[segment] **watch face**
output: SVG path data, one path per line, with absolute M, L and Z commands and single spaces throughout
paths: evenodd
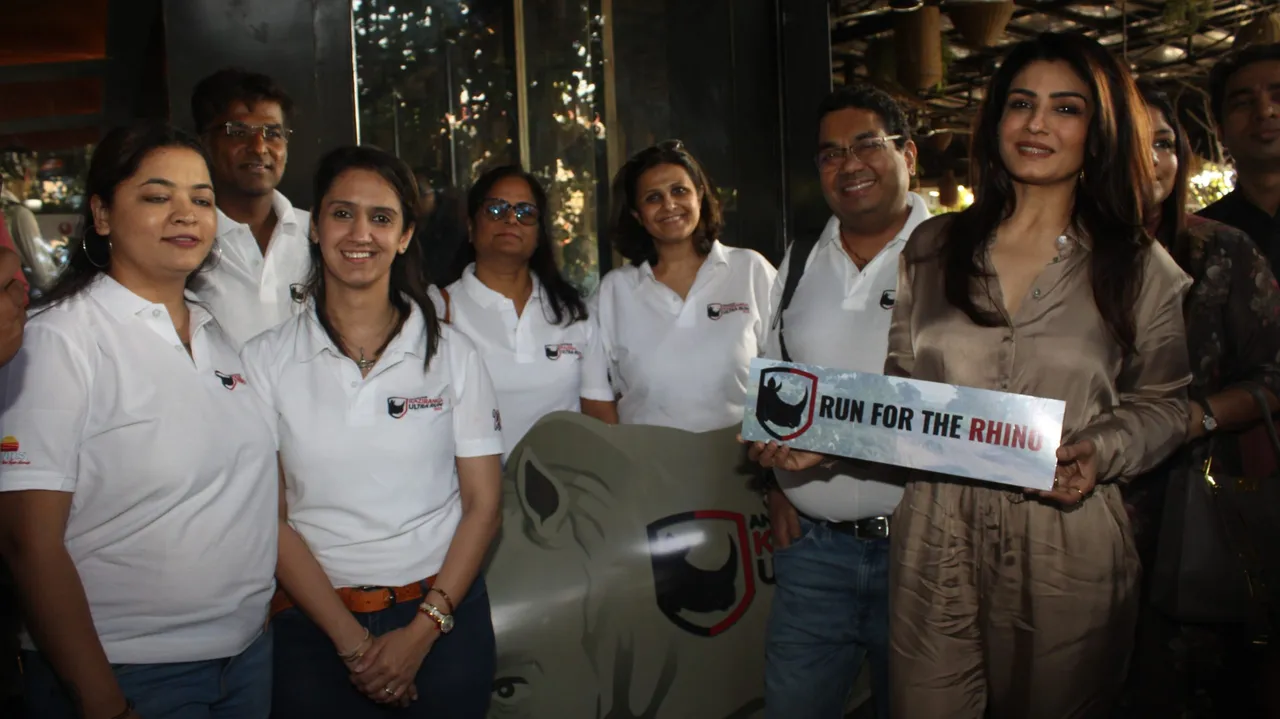
M 1211 416 L 1205 416 L 1203 423 L 1204 428 L 1208 431 L 1216 430 L 1217 426 L 1217 422 L 1215 418 Z
M 442 615 L 441 626 L 441 631 L 446 634 L 453 630 L 454 624 L 454 620 L 452 615 Z

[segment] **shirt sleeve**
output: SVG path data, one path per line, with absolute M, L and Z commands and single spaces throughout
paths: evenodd
M 454 388 L 453 424 L 455 443 L 455 457 L 476 457 L 503 454 L 504 448 L 501 430 L 501 416 L 491 379 L 475 347 L 458 333 L 452 333 L 447 342 L 458 345 L 450 349 Z
M 621 374 L 615 350 L 615 336 L 613 332 L 612 294 L 613 274 L 609 273 L 604 277 L 596 291 L 589 300 L 589 312 L 594 318 L 605 363 L 607 376 L 614 398 L 619 397 L 626 393 L 626 386 Z
M 774 296 L 781 291 L 776 289 L 779 272 L 762 256 L 757 256 L 757 266 L 753 280 L 754 303 L 758 313 L 758 317 L 755 329 L 757 340 L 757 356 L 763 357 L 767 355 L 771 330 L 771 320 L 774 310 Z
M 614 402 L 614 394 L 609 382 L 608 360 L 596 321 L 595 315 L 591 314 L 584 323 L 587 335 L 581 362 L 581 374 L 580 397 L 587 400 L 606 402 Z
M 0 465 L 0 491 L 45 490 L 74 492 L 77 484 L 79 451 L 87 418 L 93 371 L 89 359 L 79 344 L 61 330 L 42 324 L 30 324 L 26 327 L 23 346 L 13 360 L 0 370 L 0 427 L 3 433 L 2 461 Z
M 898 279 L 888 338 L 888 346 L 884 371 L 884 375 L 911 378 L 914 368 L 914 342 L 912 326 L 912 284 L 914 276 L 914 267 L 905 250 L 899 257 Z
M 273 348 L 267 340 L 275 334 L 270 332 L 258 336 L 248 342 L 242 350 L 240 356 L 248 384 L 260 405 L 268 423 L 274 433 L 277 446 L 279 446 L 280 430 L 280 415 L 276 401 L 275 374 L 272 370 L 275 358 Z
M 1221 230 L 1219 239 L 1229 259 L 1230 274 L 1226 307 L 1223 315 L 1225 326 L 1225 346 L 1224 356 L 1232 370 L 1225 379 L 1232 384 L 1262 385 L 1280 397 L 1280 290 L 1268 262 L 1244 233 Z
M 1136 476 L 1155 467 L 1183 443 L 1186 433 L 1188 401 L 1187 390 L 1191 377 L 1183 312 L 1183 300 L 1191 282 L 1162 247 L 1152 246 L 1142 287 L 1134 310 L 1135 328 L 1135 350 L 1124 359 L 1116 384 L 1118 403 L 1108 411 L 1101 413 L 1068 441 L 1092 440 L 1097 450 L 1098 481 Z
M 784 288 L 789 271 L 792 247 L 788 247 L 777 271 L 770 291 L 767 317 L 768 321 L 763 356 L 773 359 L 781 359 L 781 350 L 779 340 L 779 321 L 778 314 Z

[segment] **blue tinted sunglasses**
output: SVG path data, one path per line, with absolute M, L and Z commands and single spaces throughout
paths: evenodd
M 528 226 L 532 226 L 538 223 L 540 213 L 536 205 L 524 202 L 513 205 L 502 199 L 491 198 L 486 201 L 484 210 L 493 221 L 505 221 L 509 213 L 514 212 L 518 223 Z

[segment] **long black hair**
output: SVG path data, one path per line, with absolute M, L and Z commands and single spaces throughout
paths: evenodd
M 1173 257 L 1184 270 L 1189 266 L 1190 250 L 1185 232 L 1187 224 L 1186 211 L 1189 192 L 1188 177 L 1192 160 L 1192 152 L 1189 140 L 1181 125 L 1175 108 L 1167 95 L 1153 86 L 1140 84 L 1143 99 L 1150 108 L 1160 111 L 1174 132 L 1174 150 L 1177 161 L 1177 167 L 1171 192 L 1160 204 L 1159 223 L 1154 232 L 1155 238 L 1168 249 Z
M 941 253 L 945 273 L 944 290 L 947 300 L 981 326 L 996 326 L 1002 321 L 998 315 L 980 310 L 973 299 L 973 281 L 984 274 L 978 262 L 981 252 L 999 225 L 1015 210 L 1014 181 L 1000 156 L 999 129 L 1013 79 L 1029 64 L 1039 61 L 1064 61 L 1093 91 L 1094 111 L 1089 125 L 1086 152 L 1072 212 L 1074 224 L 1091 239 L 1090 274 L 1095 303 L 1108 329 L 1126 351 L 1132 351 L 1136 332 L 1132 308 L 1141 284 L 1143 250 L 1152 241 L 1143 228 L 1143 213 L 1154 178 L 1151 132 L 1145 105 L 1127 68 L 1095 40 L 1075 34 L 1046 33 L 1012 47 L 989 82 L 972 136 L 970 166 L 976 201 L 972 206 L 957 214 L 947 227 Z
M 199 155 L 209 168 L 211 164 L 205 149 L 195 137 L 166 123 L 154 120 L 114 129 L 107 133 L 93 152 L 86 182 L 85 199 L 77 235 L 69 243 L 68 263 L 52 288 L 32 303 L 33 308 L 48 307 L 78 295 L 110 268 L 112 258 L 109 239 L 96 233 L 91 200 L 96 196 L 105 207 L 111 207 L 118 186 L 137 172 L 139 167 L 149 154 L 157 150 L 169 148 L 189 149 Z M 208 256 L 202 268 L 210 262 Z
M 405 163 L 390 153 L 372 146 L 345 146 L 331 151 L 321 159 L 313 180 L 313 217 L 324 211 L 323 200 L 337 179 L 345 172 L 352 170 L 365 170 L 376 174 L 389 184 L 399 198 L 402 224 L 399 232 L 412 231 L 418 213 L 419 195 L 413 173 Z M 389 300 L 400 313 L 400 328 L 411 312 L 410 302 L 416 304 L 422 314 L 426 330 L 425 370 L 438 349 L 440 326 L 434 304 L 429 297 L 421 244 L 412 238 L 403 253 L 395 255 L 390 270 Z M 304 292 L 314 300 L 318 320 L 333 343 L 339 347 L 343 345 L 329 318 L 326 303 L 324 262 L 319 242 L 311 242 L 311 270 Z M 313 219 L 316 227 L 320 224 Z
M 699 223 L 693 234 L 694 248 L 699 256 L 705 257 L 719 237 L 724 225 L 717 188 L 696 158 L 688 152 L 680 140 L 668 140 L 641 151 L 629 159 L 615 176 L 611 190 L 611 230 L 614 246 L 635 267 L 647 262 L 655 267 L 659 260 L 654 240 L 633 213 L 637 212 L 636 193 L 640 178 L 648 170 L 661 165 L 673 165 L 683 168 L 688 174 L 701 198 Z
M 537 239 L 534 251 L 529 260 L 529 270 L 538 279 L 545 291 L 544 313 L 549 310 L 552 324 L 567 326 L 587 318 L 588 310 L 580 293 L 559 271 L 552 247 L 547 194 L 538 179 L 518 165 L 505 165 L 488 170 L 476 180 L 467 194 L 467 215 L 474 224 L 480 221 L 480 214 L 494 186 L 503 179 L 516 178 L 523 180 L 528 186 L 538 209 Z M 471 242 L 464 242 L 459 248 L 455 264 L 458 270 L 475 261 L 475 248 Z

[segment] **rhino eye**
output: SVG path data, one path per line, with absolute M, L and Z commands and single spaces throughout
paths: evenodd
M 531 461 L 525 464 L 525 494 L 528 505 L 539 517 L 542 521 L 546 521 L 555 514 L 559 507 L 560 497 L 553 484 Z

